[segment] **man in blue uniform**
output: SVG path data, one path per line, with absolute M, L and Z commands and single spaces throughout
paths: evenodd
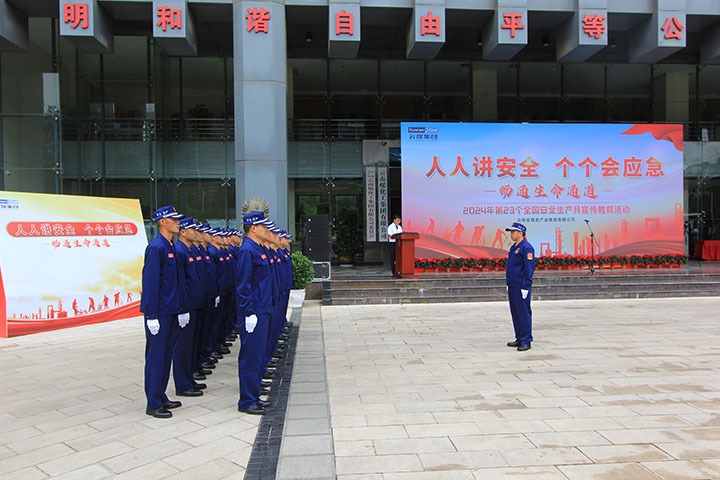
M 515 334 L 515 341 L 506 343 L 510 347 L 516 347 L 518 351 L 525 351 L 530 349 L 533 340 L 532 331 L 531 290 L 535 265 L 534 254 L 534 249 L 526 238 L 526 228 L 523 224 L 515 222 L 511 227 L 504 229 L 510 232 L 511 239 L 514 243 L 509 249 L 506 271 L 506 280 L 508 297 Z
M 153 217 L 158 229 L 158 235 L 151 241 L 146 249 L 142 274 L 142 292 L 140 310 L 144 315 L 146 339 L 145 368 L 145 392 L 147 400 L 146 414 L 159 418 L 171 418 L 173 413 L 168 409 L 180 407 L 180 401 L 170 401 L 165 393 L 169 379 L 171 365 L 173 344 L 179 328 L 179 323 L 187 320 L 184 314 L 180 319 L 181 307 L 181 292 L 179 284 L 179 274 L 175 249 L 172 242 L 174 234 L 179 233 L 179 219 L 183 217 L 171 205 L 155 210 Z
M 250 414 L 261 415 L 266 413 L 265 402 L 260 399 L 262 378 L 265 368 L 266 352 L 271 313 L 273 306 L 270 261 L 263 244 L 270 236 L 267 226 L 269 222 L 265 217 L 263 212 L 256 211 L 245 214 L 243 218 L 245 236 L 235 259 L 235 286 L 237 315 L 241 344 L 238 360 L 239 392 L 238 411 Z
M 193 218 L 187 217 L 180 220 L 178 239 L 175 245 L 177 261 L 180 274 L 180 286 L 182 294 L 182 312 L 187 313 L 189 317 L 187 322 L 179 322 L 180 329 L 173 350 L 173 375 L 177 395 L 190 397 L 201 396 L 206 385 L 196 383 L 193 377 L 195 359 L 193 355 L 195 339 L 199 320 L 199 312 L 203 305 L 205 292 L 201 288 L 200 278 L 201 272 L 198 267 L 197 256 L 192 250 L 194 246 L 193 242 L 196 237 L 196 228 L 201 225 L 195 223 Z

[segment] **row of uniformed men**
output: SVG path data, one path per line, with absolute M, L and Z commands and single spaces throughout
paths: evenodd
M 172 207 L 163 207 L 155 211 L 153 218 L 158 227 L 158 234 L 146 248 L 142 279 L 141 311 L 145 318 L 146 345 L 145 390 L 147 401 L 146 413 L 157 418 L 172 417 L 171 409 L 181 406 L 179 401 L 170 400 L 165 393 L 169 380 L 171 365 L 177 396 L 201 396 L 207 385 L 197 382 L 210 374 L 223 354 L 230 354 L 229 347 L 239 331 L 241 342 L 238 363 L 240 391 L 238 410 L 252 414 L 264 414 L 269 403 L 259 397 L 268 393 L 269 380 L 282 350 L 281 340 L 286 326 L 286 314 L 292 280 L 292 268 L 289 247 L 290 235 L 280 229 L 261 212 L 250 212 L 243 217 L 244 238 L 237 230 L 217 229 L 190 217 L 185 218 Z

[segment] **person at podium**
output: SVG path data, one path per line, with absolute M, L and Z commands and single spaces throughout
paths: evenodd
M 392 238 L 394 234 L 395 235 L 403 232 L 401 224 L 401 216 L 398 214 L 394 214 L 392 222 L 387 228 L 387 232 L 389 244 L 390 260 L 390 265 L 392 275 L 397 275 L 396 260 L 396 239 Z

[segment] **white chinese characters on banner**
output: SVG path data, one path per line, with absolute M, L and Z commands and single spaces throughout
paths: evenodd
M 377 167 L 377 187 L 378 201 L 377 205 L 378 221 L 378 234 L 380 242 L 388 242 L 387 227 L 389 223 L 388 216 L 388 167 Z
M 365 173 L 365 185 L 366 207 L 366 242 L 375 242 L 377 237 L 377 220 L 376 189 L 376 167 L 368 166 Z

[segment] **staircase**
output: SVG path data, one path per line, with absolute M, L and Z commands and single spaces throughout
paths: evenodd
M 355 267 L 350 269 L 334 269 L 332 281 L 323 283 L 323 305 L 346 305 L 507 301 L 505 286 L 505 272 L 477 272 L 421 273 L 410 279 L 393 279 L 389 272 L 378 267 L 372 268 Z M 558 271 L 544 270 L 535 272 L 532 294 L 533 300 L 592 299 L 712 296 L 720 296 L 720 264 L 713 262 L 693 263 L 693 265 L 677 268 L 650 268 L 614 270 L 598 269 L 593 275 L 587 270 Z

